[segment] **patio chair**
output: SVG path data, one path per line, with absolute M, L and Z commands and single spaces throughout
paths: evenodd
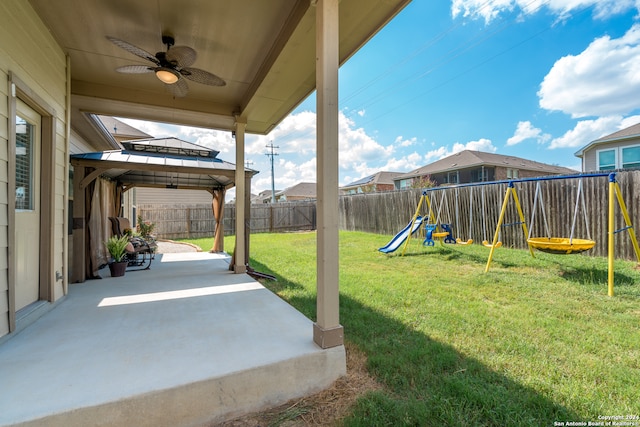
M 129 235 L 129 245 L 127 249 L 128 270 L 138 270 L 149 269 L 157 248 L 157 244 L 152 240 L 146 240 L 140 237 L 131 235 L 127 230 L 133 231 L 129 219 L 124 217 L 109 217 L 112 227 L 113 234 L 119 237 L 125 235 Z

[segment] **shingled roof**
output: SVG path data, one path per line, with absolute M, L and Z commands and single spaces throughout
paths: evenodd
M 360 179 L 350 183 L 342 187 L 342 189 L 355 188 L 359 186 L 370 184 L 389 184 L 393 185 L 395 178 L 404 174 L 400 172 L 395 172 L 381 171 L 374 174 Z
M 610 134 L 601 137 L 591 142 L 576 152 L 574 156 L 582 157 L 585 151 L 592 147 L 596 145 L 617 141 L 635 138 L 640 138 L 640 123 L 631 126 Z
M 305 183 L 303 182 L 276 193 L 276 197 L 284 196 L 287 198 L 301 198 L 316 199 L 316 183 Z
M 514 156 L 508 156 L 492 153 L 468 150 L 464 150 L 397 177 L 396 179 L 402 179 L 470 168 L 484 166 L 495 166 L 540 172 L 546 174 L 573 174 L 577 172 L 571 169 L 559 166 L 542 163 Z

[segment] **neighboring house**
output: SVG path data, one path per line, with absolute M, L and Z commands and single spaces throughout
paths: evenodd
M 591 142 L 574 154 L 582 160 L 582 172 L 590 172 L 621 169 L 640 168 L 640 123 L 634 125 L 611 134 L 602 137 Z
M 129 140 L 146 139 L 153 138 L 153 136 L 148 134 L 113 117 L 99 115 L 98 118 L 105 128 L 118 143 Z
M 148 204 L 159 205 L 208 204 L 211 205 L 212 201 L 212 195 L 206 191 L 200 190 L 192 190 L 182 189 L 176 192 L 174 189 L 156 188 L 136 188 L 135 206 L 142 205 L 150 205 Z
M 575 174 L 577 171 L 568 168 L 547 164 L 512 156 L 508 156 L 491 153 L 468 150 L 465 150 L 434 162 L 394 179 L 396 189 L 411 188 L 414 180 L 429 179 L 437 185 L 449 185 L 536 177 L 552 175 L 558 175 Z
M 270 190 L 265 190 L 256 195 L 252 195 L 251 202 L 252 203 L 257 203 L 262 204 L 271 203 L 272 201 L 272 191 Z M 276 194 L 282 190 L 276 190 L 275 192 Z
M 355 181 L 340 188 L 342 194 L 355 194 L 377 192 L 390 191 L 395 190 L 394 179 L 399 176 L 404 174 L 400 172 L 390 172 L 382 171 L 377 173 Z
M 316 183 L 300 183 L 281 191 L 276 193 L 276 201 L 279 202 L 285 201 L 308 200 L 316 200 Z

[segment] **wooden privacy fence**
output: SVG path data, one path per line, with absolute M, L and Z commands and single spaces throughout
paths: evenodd
M 596 240 L 596 245 L 588 254 L 599 256 L 607 256 L 609 187 L 607 177 L 585 177 L 559 180 L 518 182 L 515 186 L 527 224 L 532 230 L 532 237 L 546 237 L 542 211 L 538 201 L 533 225 L 531 221 L 536 187 L 538 184 L 551 237 L 570 237 L 575 212 L 579 181 L 582 180 L 582 198 L 579 202 L 573 238 Z M 444 187 L 429 193 L 433 208 L 441 222 L 453 224 L 453 235 L 464 240 L 473 239 L 475 243 L 492 240 L 507 187 L 506 182 L 479 186 Z M 410 190 L 342 196 L 339 201 L 339 229 L 370 232 L 392 236 L 406 226 L 415 212 L 423 190 Z M 192 238 L 213 236 L 215 222 L 210 205 L 138 205 L 138 214 L 156 224 L 155 233 L 161 238 Z M 316 201 L 251 204 L 250 229 L 252 233 L 316 230 Z M 640 193 L 640 171 L 620 171 L 615 174 L 637 236 L 640 229 Z M 499 237 L 504 247 L 527 248 L 526 241 L 514 203 L 510 201 Z M 615 235 L 615 252 L 617 258 L 636 259 L 628 233 L 624 231 Z M 235 205 L 226 205 L 223 222 L 226 236 L 235 234 Z M 624 228 L 624 220 L 616 200 L 615 205 L 616 230 Z M 427 214 L 426 205 L 420 214 Z M 586 210 L 581 209 L 583 199 Z
M 150 204 L 137 206 L 137 213 L 146 221 L 152 221 L 155 225 L 154 233 L 158 238 L 169 239 L 212 237 L 215 229 L 215 222 L 211 205 L 207 204 L 158 205 Z M 316 226 L 316 206 L 315 201 L 302 201 L 298 202 L 285 202 L 273 204 L 251 204 L 250 230 L 252 233 L 269 232 L 282 232 L 306 230 L 314 230 Z M 235 235 L 235 205 L 227 204 L 224 209 L 223 223 L 225 235 Z
M 521 204 L 527 225 L 532 229 L 532 237 L 547 237 L 539 201 L 537 205 L 534 223 L 530 225 L 536 188 L 539 184 L 549 230 L 552 237 L 570 237 L 578 190 L 579 181 L 582 180 L 582 191 L 586 212 L 582 208 L 582 200 L 579 201 L 573 238 L 596 240 L 595 248 L 587 253 L 592 255 L 607 256 L 609 182 L 607 176 L 601 177 L 564 179 L 560 180 L 522 182 L 514 184 Z M 473 239 L 475 244 L 493 238 L 507 187 L 506 182 L 479 186 L 449 187 L 429 192 L 430 199 L 441 222 L 453 224 L 453 235 L 464 240 Z M 405 227 L 415 212 L 423 190 L 402 191 L 345 196 L 340 197 L 340 229 L 379 233 L 392 236 Z M 640 171 L 621 171 L 615 174 L 637 236 L 640 229 L 640 195 L 635 189 L 640 187 Z M 526 239 L 513 200 L 506 211 L 504 222 L 506 226 L 501 227 L 499 239 L 504 247 L 527 248 Z M 615 252 L 617 258 L 636 259 L 628 231 L 615 234 Z M 616 230 L 624 228 L 624 220 L 616 200 L 615 205 Z M 423 205 L 420 215 L 427 215 L 427 208 Z

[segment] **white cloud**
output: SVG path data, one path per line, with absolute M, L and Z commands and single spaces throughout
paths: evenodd
M 386 147 L 377 142 L 373 137 L 369 136 L 363 128 L 355 128 L 355 122 L 347 117 L 341 112 L 339 114 L 339 160 L 341 169 L 350 169 L 355 165 L 365 161 L 377 161 L 388 157 L 392 154 L 394 150 L 392 145 Z
M 394 144 L 401 147 L 408 147 L 416 144 L 417 143 L 417 139 L 418 138 L 414 137 L 408 139 L 404 139 L 401 135 L 395 138 Z
M 428 163 L 444 158 L 464 150 L 469 150 L 487 152 L 495 153 L 497 149 L 492 143 L 490 139 L 482 138 L 476 141 L 471 141 L 464 144 L 456 142 L 450 151 L 447 146 L 441 146 L 434 150 L 429 151 L 424 157 L 425 161 Z
M 451 13 L 454 18 L 460 16 L 472 19 L 483 19 L 487 24 L 502 14 L 518 11 L 523 15 L 532 14 L 544 9 L 548 10 L 560 19 L 566 19 L 574 12 L 590 7 L 594 8 L 593 14 L 596 19 L 602 19 L 634 9 L 640 9 L 640 3 L 636 0 L 452 0 Z
M 552 140 L 549 147 L 550 149 L 563 148 L 575 148 L 584 146 L 590 142 L 608 134 L 615 132 L 621 128 L 621 124 L 624 122 L 621 116 L 611 116 L 609 117 L 603 117 L 593 120 L 587 120 L 579 121 L 574 128 L 568 131 L 562 136 Z
M 552 137 L 548 134 L 543 134 L 541 129 L 533 127 L 532 123 L 529 121 L 520 121 L 517 126 L 516 130 L 513 136 L 508 139 L 505 146 L 511 146 L 516 145 L 526 140 L 531 139 L 535 139 L 539 143 L 543 143 L 549 140 Z
M 491 140 L 485 138 L 481 138 L 480 140 L 467 142 L 466 144 L 456 143 L 455 142 L 451 155 L 461 151 L 466 150 L 471 150 L 478 151 L 494 153 L 498 149 L 492 144 Z
M 561 111 L 575 118 L 591 116 L 625 115 L 640 107 L 640 28 L 640 24 L 636 24 L 621 38 L 615 40 L 607 36 L 596 39 L 579 55 L 569 55 L 559 59 L 545 77 L 538 92 L 540 106 L 546 110 Z
M 115 117 L 119 120 L 141 131 L 150 135 L 155 138 L 163 137 L 171 135 L 167 129 L 167 125 L 155 122 L 144 121 L 140 120 L 117 117 Z M 177 126 L 172 126 L 175 128 Z
M 260 136 L 252 143 L 250 148 L 252 153 L 265 153 L 267 145 L 271 143 L 279 147 L 277 151 L 282 154 L 293 153 L 297 153 L 301 155 L 307 155 L 315 153 L 316 143 L 316 113 L 309 111 L 303 111 L 302 112 L 287 116 L 268 136 Z
M 428 151 L 424 157 L 424 160 L 428 163 L 432 162 L 439 159 L 446 157 L 454 153 L 450 152 L 449 152 L 446 146 L 441 146 L 437 148 L 438 149 Z
M 640 115 L 635 115 L 624 118 L 617 116 L 602 117 L 597 119 L 579 121 L 574 128 L 568 131 L 562 136 L 552 140 L 549 147 L 550 149 L 561 148 L 575 148 L 582 147 L 595 140 L 604 136 L 626 128 L 635 124 L 640 123 Z
M 289 160 L 279 159 L 276 170 L 275 186 L 278 191 L 292 186 L 301 182 L 316 182 L 316 161 L 315 157 L 299 164 Z M 270 188 L 270 176 L 269 179 L 269 186 L 266 188 Z
M 183 126 L 178 126 L 178 138 L 195 143 L 196 144 L 217 150 L 228 155 L 224 157 L 229 157 L 228 153 L 232 153 L 235 157 L 235 140 L 234 140 L 231 132 L 222 131 L 191 127 Z

